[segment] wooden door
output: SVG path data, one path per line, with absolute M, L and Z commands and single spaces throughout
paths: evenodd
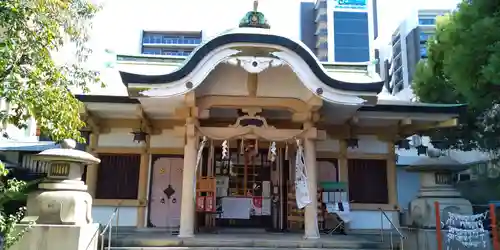
M 163 157 L 157 159 L 153 164 L 152 171 L 150 209 L 149 218 L 150 224 L 155 227 L 179 227 L 180 221 L 181 202 L 182 192 L 182 180 L 183 158 L 171 158 Z

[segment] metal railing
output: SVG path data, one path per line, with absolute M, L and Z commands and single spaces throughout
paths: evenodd
M 378 208 L 381 213 L 381 226 L 380 231 L 381 241 L 384 242 L 384 217 L 389 222 L 392 227 L 390 231 L 390 236 L 389 234 L 390 240 L 390 250 L 395 249 L 393 238 L 393 232 L 392 228 L 394 228 L 398 234 L 399 236 L 400 244 L 399 248 L 400 250 L 404 250 L 404 240 L 407 238 L 393 222 L 387 214 L 382 208 Z
M 107 223 L 99 235 L 101 239 L 101 243 L 100 248 L 102 250 L 107 249 L 111 249 L 112 235 L 112 227 L 113 229 L 112 222 L 113 220 L 116 216 L 116 228 L 118 228 L 119 214 L 119 206 L 117 206 L 113 211 L 113 213 L 111 214 L 109 219 Z M 105 238 L 106 232 L 108 235 L 107 242 L 107 246 L 106 248 L 104 247 L 105 243 L 104 236 Z

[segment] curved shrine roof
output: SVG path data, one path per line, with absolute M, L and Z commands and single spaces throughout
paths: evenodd
M 371 93 L 378 94 L 382 89 L 384 82 L 380 81 L 368 83 L 356 83 L 339 80 L 329 75 L 313 53 L 307 46 L 300 41 L 271 33 L 269 29 L 255 28 L 243 27 L 245 28 L 238 28 L 226 31 L 198 46 L 178 69 L 170 73 L 159 75 L 151 75 L 137 74 L 120 71 L 121 78 L 125 85 L 132 84 L 146 84 L 151 85 L 166 84 L 181 80 L 189 75 L 207 55 L 220 47 L 232 44 L 236 47 L 247 44 L 276 47 L 290 50 L 297 54 L 309 67 L 318 79 L 326 85 L 337 90 L 346 91 Z

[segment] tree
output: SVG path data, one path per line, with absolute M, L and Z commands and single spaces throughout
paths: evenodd
M 468 111 L 460 117 L 458 128 L 436 130 L 430 133 L 433 139 L 441 139 L 447 141 L 450 147 L 465 150 L 478 149 L 496 154 L 500 148 L 500 25 L 500 2 L 487 0 L 465 0 L 458 5 L 458 9 L 450 14 L 438 19 L 435 35 L 427 43 L 427 50 L 428 58 L 419 62 L 414 78 L 413 89 L 419 100 L 425 102 L 454 104 L 463 103 L 468 103 Z
M 24 233 L 30 228 L 26 226 L 23 230 L 19 230 L 15 227 L 17 223 L 21 220 L 24 215 L 25 209 L 26 208 L 22 207 L 17 211 L 11 214 L 7 214 L 5 211 L 5 206 L 8 202 L 16 200 L 20 200 L 25 199 L 25 191 L 29 186 L 26 182 L 14 179 L 8 179 L 7 176 L 9 172 L 5 167 L 3 163 L 0 160 L 0 230 L 0 234 L 3 238 L 1 243 L 3 243 L 3 249 L 8 249 L 21 238 Z
M 83 66 L 91 51 L 86 44 L 89 39 L 89 32 L 90 22 L 99 8 L 86 0 L 1 0 L 0 5 L 0 97 L 4 98 L 10 104 L 12 111 L 0 111 L 0 122 L 11 124 L 21 127 L 26 126 L 27 119 L 34 117 L 42 133 L 48 135 L 55 141 L 67 138 L 73 138 L 82 141 L 79 130 L 85 125 L 80 119 L 79 112 L 80 104 L 72 95 L 71 90 L 81 90 L 86 91 L 89 84 L 99 82 L 97 73 L 87 69 Z M 24 208 L 12 214 L 5 214 L 4 206 L 7 202 L 17 199 L 23 199 L 28 184 L 22 181 L 7 178 L 7 171 L 0 162 L 0 233 L 4 240 L 4 247 L 7 248 L 16 242 L 24 232 L 15 232 L 15 225 L 23 217 Z M 70 48 L 75 52 L 74 60 L 63 63 L 54 61 L 54 53 L 64 48 Z
M 71 90 L 77 89 L 86 91 L 89 84 L 99 82 L 97 72 L 85 69 L 83 64 L 87 59 L 91 51 L 86 44 L 89 39 L 89 32 L 90 22 L 99 8 L 86 0 L 1 0 L 0 7 L 0 94 L 12 107 L 12 112 L 0 112 L 0 121 L 4 123 L 13 124 L 19 127 L 25 127 L 27 119 L 34 117 L 42 133 L 49 136 L 56 141 L 67 138 L 72 138 L 82 141 L 79 130 L 85 125 L 80 119 L 79 114 L 80 103 L 72 95 Z M 55 52 L 60 51 L 63 47 L 72 49 L 75 55 L 73 60 L 63 63 L 56 62 L 53 58 Z

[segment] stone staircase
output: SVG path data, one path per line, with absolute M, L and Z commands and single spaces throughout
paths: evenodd
M 119 228 L 117 231 L 113 230 L 111 239 L 111 248 L 107 247 L 107 239 L 105 239 L 104 249 L 115 250 L 184 250 L 192 249 L 195 250 L 235 250 L 252 249 L 257 250 L 286 249 L 295 249 L 310 250 L 329 249 L 346 250 L 350 249 L 367 250 L 394 250 L 399 249 L 399 240 L 395 240 L 392 249 L 390 242 L 381 242 L 380 234 L 376 235 L 372 234 L 328 235 L 322 235 L 320 239 L 314 240 L 306 240 L 302 239 L 302 234 L 288 233 L 245 233 L 197 234 L 195 238 L 182 239 L 172 234 L 170 230 L 152 229 L 127 229 Z

